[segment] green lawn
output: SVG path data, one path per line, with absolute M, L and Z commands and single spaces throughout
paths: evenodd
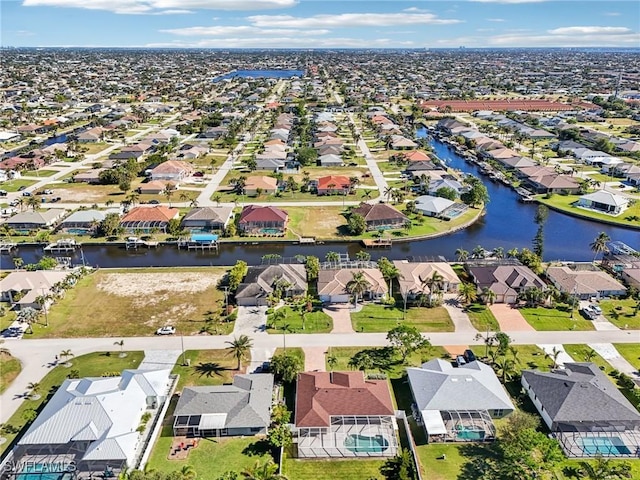
M 21 370 L 21 362 L 16 358 L 5 352 L 0 352 L 0 363 L 2 366 L 0 369 L 0 393 L 4 392 L 14 379 L 17 377 Z
M 283 464 L 283 474 L 290 480 L 375 480 L 383 478 L 380 472 L 380 467 L 384 464 L 384 460 L 356 459 L 326 459 L 300 460 L 291 458 L 286 454 Z
M 611 300 L 601 300 L 600 305 L 603 311 L 604 316 L 612 323 L 622 329 L 640 329 L 640 311 L 635 314 L 635 306 L 637 302 L 630 298 L 625 299 Z
M 454 331 L 454 326 L 448 313 L 444 307 L 436 307 L 432 308 L 422 307 L 411 307 L 407 309 L 405 320 L 402 320 L 403 312 L 401 307 L 391 307 L 380 304 L 368 303 L 370 304 L 363 305 L 361 311 L 357 312 L 351 313 L 351 319 L 354 330 L 358 332 L 387 332 L 399 324 L 402 323 L 413 326 L 423 332 L 450 332 Z
M 488 329 L 493 332 L 500 331 L 499 323 L 491 311 L 486 305 L 475 303 L 466 308 L 466 312 L 472 324 L 477 330 L 482 332 Z
M 583 318 L 577 310 L 574 310 L 573 319 L 571 319 L 571 311 L 567 311 L 557 308 L 551 308 L 538 307 L 534 308 L 521 308 L 520 311 L 529 324 L 536 330 L 543 331 L 587 330 L 594 330 L 592 322 Z
M 587 361 L 595 363 L 603 372 L 608 373 L 613 370 L 612 366 L 607 361 L 585 344 L 565 344 L 564 347 L 567 353 L 577 362 L 583 362 Z
M 26 423 L 23 417 L 24 412 L 31 409 L 39 411 L 54 392 L 56 388 L 62 384 L 72 370 L 77 370 L 79 377 L 100 377 L 106 372 L 120 372 L 125 369 L 137 368 L 144 357 L 144 352 L 140 351 L 128 352 L 126 358 L 120 358 L 114 345 L 114 352 L 96 352 L 70 359 L 72 366 L 68 368 L 62 365 L 55 366 L 39 383 L 41 399 L 35 400 L 28 399 L 23 402 L 6 424 L 22 430 Z M 10 446 L 16 434 L 5 434 L 8 441 L 0 446 L 0 453 Z
M 587 209 L 576 207 L 572 205 L 579 199 L 579 195 L 554 195 L 548 199 L 541 195 L 536 197 L 539 202 L 544 204 L 551 208 L 553 208 L 569 214 L 586 218 L 597 221 L 604 221 L 612 224 L 636 228 L 640 228 L 640 221 L 626 218 L 635 216 L 640 218 L 640 202 L 636 202 L 618 216 L 613 216 L 597 212 Z
M 18 192 L 20 187 L 28 187 L 38 182 L 36 181 L 24 179 L 14 179 L 16 180 L 11 180 L 4 182 L 0 184 L 0 189 L 4 190 L 8 192 Z
M 285 311 L 286 316 L 286 320 L 275 322 L 273 319 L 273 315 L 269 315 L 268 326 L 267 332 L 274 334 L 282 334 L 282 327 L 285 321 L 289 326 L 287 333 L 329 333 L 333 328 L 332 318 L 321 310 L 318 310 L 302 314 L 297 310 L 287 305 L 277 309 Z
M 640 343 L 636 343 L 634 344 L 614 344 L 615 347 L 622 356 L 637 369 L 640 369 Z
M 23 176 L 42 177 L 48 177 L 60 172 L 57 170 L 51 170 L 43 169 L 41 170 L 32 170 L 23 172 Z
M 215 349 L 211 350 L 189 350 L 185 352 L 185 356 L 188 366 L 183 365 L 183 360 L 181 355 L 173 369 L 172 373 L 180 376 L 176 391 L 180 391 L 186 386 L 195 386 L 220 385 L 233 382 L 233 375 L 239 372 L 235 369 L 237 365 L 237 360 L 225 349 Z M 250 361 L 250 355 L 243 363 L 242 367 L 245 368 Z
M 465 445 L 459 444 L 452 444 L 434 443 L 430 444 L 418 445 L 416 449 L 417 451 L 422 473 L 425 479 L 434 480 L 453 480 L 458 479 L 462 471 L 462 466 L 471 459 L 463 455 L 462 451 Z M 439 459 L 442 455 L 446 455 L 446 459 Z

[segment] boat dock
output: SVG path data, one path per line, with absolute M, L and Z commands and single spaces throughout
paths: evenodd
M 385 239 L 379 238 L 377 239 L 365 239 L 361 240 L 361 242 L 365 248 L 392 248 L 392 239 Z
M 50 252 L 54 253 L 59 252 L 72 252 L 79 248 L 80 244 L 74 239 L 69 238 L 67 239 L 60 239 L 53 243 L 49 244 L 42 249 L 46 252 Z
M 212 234 L 198 233 L 200 234 L 193 234 L 189 237 L 182 237 L 178 239 L 177 246 L 178 249 L 184 248 L 188 250 L 214 250 L 217 252 L 219 248 L 218 235 Z
M 144 247 L 145 248 L 156 248 L 159 246 L 159 242 L 155 241 L 147 241 L 140 239 L 137 237 L 128 237 L 125 244 L 125 248 L 128 250 L 131 249 L 136 249 Z
M 17 243 L 11 242 L 0 242 L 0 254 L 10 254 L 13 250 L 13 249 L 17 248 Z

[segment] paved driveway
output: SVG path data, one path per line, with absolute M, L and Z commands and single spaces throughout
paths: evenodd
M 245 334 L 250 336 L 259 333 L 266 333 L 266 323 L 267 317 L 266 312 L 268 307 L 264 306 L 256 307 L 249 307 L 239 306 L 237 317 L 235 324 L 233 333 L 236 337 L 241 334 Z
M 333 328 L 331 333 L 354 333 L 353 326 L 352 328 L 350 313 L 350 304 L 335 304 L 323 308 L 323 312 L 328 315 L 333 319 Z
M 609 363 L 618 371 L 628 374 L 634 378 L 638 378 L 640 373 L 636 368 L 623 357 L 622 357 L 613 344 L 609 343 L 591 343 L 587 345 L 591 348 Z
M 326 347 L 304 347 L 303 349 L 305 356 L 305 371 L 325 371 L 325 353 L 327 349 Z
M 448 294 L 444 296 L 443 307 L 446 309 L 450 316 L 454 325 L 454 330 L 457 332 L 475 332 L 477 331 L 471 322 L 467 314 L 463 310 L 462 306 L 457 298 L 455 294 Z
M 496 318 L 502 331 L 535 331 L 535 329 L 527 322 L 518 309 L 512 307 L 508 304 L 494 304 L 489 307 Z

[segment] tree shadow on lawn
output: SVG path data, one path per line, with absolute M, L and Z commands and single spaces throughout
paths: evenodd
M 262 439 L 248 445 L 242 450 L 242 454 L 250 457 L 255 456 L 263 456 L 267 454 L 272 455 L 272 447 L 266 439 Z
M 457 480 L 462 480 L 486 478 L 491 471 L 489 462 L 494 461 L 498 461 L 499 457 L 495 451 L 495 443 L 483 444 L 478 444 L 470 443 L 459 446 L 459 454 L 467 460 L 462 466 Z
M 205 363 L 201 363 L 197 365 L 194 369 L 200 376 L 213 377 L 214 375 L 221 376 L 224 371 L 230 370 L 229 368 L 223 367 L 217 362 L 207 362 Z

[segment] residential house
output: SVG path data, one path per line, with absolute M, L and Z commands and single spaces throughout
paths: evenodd
M 496 432 L 492 419 L 504 417 L 513 412 L 515 408 L 508 394 L 491 367 L 479 361 L 473 361 L 455 368 L 450 361 L 437 358 L 422 364 L 420 368 L 407 368 L 408 380 L 415 403 L 429 442 L 445 441 L 460 442 L 494 440 Z
M 389 145 L 391 149 L 395 150 L 414 149 L 418 147 L 417 143 L 401 135 L 391 135 Z
M 238 374 L 233 377 L 233 383 L 229 385 L 203 386 L 192 386 L 184 388 L 176 405 L 174 413 L 173 432 L 174 436 L 200 437 L 249 436 L 267 433 L 270 421 L 274 379 L 272 374 L 262 373 L 258 374 Z
M 614 296 L 620 296 L 626 294 L 626 289 L 622 284 L 605 272 L 590 264 L 576 264 L 572 266 L 551 266 L 546 271 L 546 276 L 554 285 L 559 291 L 579 297 L 581 299 L 588 299 L 592 297 L 600 298 Z
M 233 211 L 233 207 L 220 206 L 216 207 L 196 207 L 187 212 L 181 221 L 181 227 L 192 232 L 201 232 L 224 231 L 227 226 L 234 216 Z
M 246 235 L 253 235 L 257 234 L 268 235 L 284 235 L 288 219 L 287 213 L 280 209 L 270 206 L 264 206 L 248 205 L 243 208 L 238 221 L 238 228 L 240 232 Z
M 99 210 L 93 209 L 89 209 L 85 210 L 77 210 L 63 220 L 60 224 L 60 230 L 76 233 L 88 233 L 95 229 L 96 225 L 103 221 L 107 215 L 111 213 L 120 214 L 120 210 L 118 209 Z
M 128 233 L 135 233 L 139 231 L 145 233 L 149 233 L 155 229 L 166 234 L 170 220 L 179 218 L 179 209 L 175 208 L 171 208 L 161 205 L 156 205 L 152 207 L 141 206 L 133 208 L 121 219 L 120 224 Z
M 262 158 L 257 158 L 260 156 L 256 156 L 256 170 L 261 170 L 274 172 L 278 172 L 284 169 L 286 163 L 284 159 L 280 160 L 281 159 L 266 158 L 268 159 Z
M 82 182 L 92 184 L 100 184 L 100 174 L 108 169 L 105 168 L 95 168 L 97 169 L 81 170 L 74 174 L 72 178 L 75 183 L 80 183 Z
M 94 143 L 98 142 L 102 139 L 104 135 L 105 129 L 101 127 L 94 127 L 85 131 L 77 136 L 77 141 L 80 143 Z
M 467 269 L 477 287 L 478 292 L 481 296 L 487 289 L 494 293 L 495 297 L 494 301 L 498 303 L 517 303 L 519 293 L 531 288 L 543 289 L 546 285 L 538 276 L 526 266 L 518 265 L 487 265 L 485 266 L 469 266 Z
M 317 162 L 319 166 L 330 168 L 333 167 L 340 167 L 345 165 L 340 155 L 330 154 L 326 154 L 328 155 L 323 155 L 318 158 Z
M 245 182 L 244 193 L 249 196 L 257 196 L 259 192 L 268 195 L 276 193 L 278 189 L 278 181 L 276 178 L 268 176 L 248 176 Z
M 348 303 L 351 295 L 348 290 L 348 284 L 353 280 L 354 274 L 361 273 L 368 284 L 367 288 L 358 299 L 372 300 L 376 300 L 381 298 L 388 294 L 388 286 L 380 271 L 376 268 L 351 269 L 345 268 L 343 269 L 324 269 L 320 270 L 317 282 L 317 289 L 320 300 L 325 303 Z
M 298 375 L 296 391 L 295 416 L 295 424 L 298 458 L 346 457 L 392 457 L 398 453 L 397 428 L 393 405 L 387 380 L 368 380 L 362 371 L 348 372 L 305 372 Z
M 431 280 L 437 280 L 434 284 L 434 291 L 439 291 L 443 293 L 453 293 L 457 292 L 461 281 L 449 264 L 445 262 L 410 262 L 407 260 L 395 260 L 393 262 L 400 272 L 401 275 L 398 280 L 401 296 L 410 301 L 414 300 L 423 295 L 428 295 L 431 291 L 429 284 Z
M 304 295 L 307 290 L 306 271 L 304 265 L 300 264 L 277 264 L 269 265 L 253 266 L 249 267 L 246 277 L 238 287 L 235 296 L 237 304 L 243 306 L 261 306 L 268 305 L 270 296 L 277 290 L 282 298 Z
M 352 209 L 350 214 L 358 214 L 365 218 L 366 230 L 391 229 L 398 229 L 402 228 L 411 221 L 408 217 L 389 205 L 379 203 L 371 204 L 362 202 L 359 206 Z
M 68 277 L 71 272 L 67 271 L 57 271 L 45 270 L 29 271 L 21 270 L 11 272 L 0 281 L 0 299 L 13 305 L 15 309 L 22 309 L 28 307 L 33 308 L 37 310 L 41 309 L 41 304 L 36 301 L 40 297 L 46 297 L 52 294 L 54 285 L 62 282 Z
M 426 195 L 415 198 L 415 206 L 416 210 L 426 216 L 435 217 L 444 215 L 447 210 L 455 204 L 454 201 L 441 197 L 437 197 Z
M 20 231 L 28 231 L 51 228 L 55 226 L 61 218 L 65 215 L 66 211 L 62 209 L 48 209 L 50 210 L 32 211 L 27 211 L 19 213 L 11 217 L 4 222 L 5 225 L 12 229 Z
M 176 185 L 171 182 L 166 182 L 158 180 L 150 180 L 152 181 L 142 182 L 138 188 L 138 192 L 141 194 L 146 194 L 157 195 L 165 192 L 168 186 L 172 190 L 176 190 Z
M 618 215 L 620 214 L 629 207 L 629 198 L 603 190 L 600 190 L 595 192 L 581 196 L 577 202 L 577 206 L 602 212 L 612 215 Z
M 435 196 L 440 189 L 444 188 L 453 190 L 458 196 L 466 190 L 466 187 L 462 183 L 457 180 L 446 178 L 441 179 L 434 179 L 429 183 L 428 190 L 429 195 Z
M 25 458 L 33 459 L 37 455 L 38 461 L 51 467 L 62 460 L 73 465 L 75 472 L 90 472 L 96 477 L 107 472 L 113 472 L 117 478 L 118 473 L 136 467 L 142 450 L 138 447 L 144 439 L 138 429 L 145 414 L 157 415 L 170 394 L 172 381 L 169 369 L 159 370 L 124 370 L 121 375 L 113 377 L 66 379 L 56 391 L 18 442 L 14 452 L 15 461 Z
M 162 163 L 151 170 L 151 180 L 163 180 L 170 181 L 175 184 L 177 184 L 189 176 L 193 175 L 194 171 L 193 167 L 187 162 L 176 160 L 170 160 Z
M 640 449 L 640 414 L 596 364 L 588 362 L 581 363 L 565 363 L 564 368 L 545 372 L 537 370 L 523 370 L 521 378 L 521 383 L 546 425 L 560 444 L 568 457 L 636 457 Z
M 431 157 L 425 152 L 417 150 L 413 151 L 403 153 L 404 159 L 410 162 L 424 161 L 427 162 L 431 161 Z
M 330 175 L 328 176 L 320 177 L 318 180 L 317 195 L 344 195 L 349 194 L 353 186 L 348 176 L 341 175 Z

